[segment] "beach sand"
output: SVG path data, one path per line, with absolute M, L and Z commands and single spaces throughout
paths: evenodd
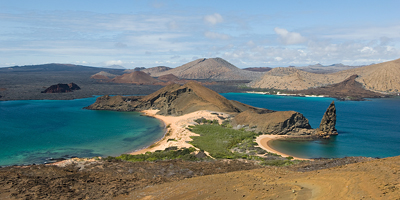
M 135 155 L 142 154 L 149 152 L 154 152 L 157 150 L 163 150 L 169 147 L 175 146 L 179 148 L 188 148 L 193 146 L 186 141 L 192 141 L 191 136 L 200 136 L 186 129 L 190 125 L 195 125 L 194 120 L 203 117 L 209 120 L 218 120 L 220 124 L 223 121 L 214 114 L 210 113 L 217 113 L 221 116 L 226 118 L 230 116 L 229 114 L 221 112 L 216 112 L 203 110 L 190 113 L 185 115 L 179 116 L 165 116 L 155 114 L 160 110 L 144 110 L 146 111 L 141 111 L 144 115 L 156 118 L 164 122 L 167 127 L 166 133 L 162 139 L 147 148 L 135 151 L 129 154 Z M 280 139 L 287 137 L 283 135 L 261 135 L 255 139 L 260 147 L 269 152 L 278 154 L 284 157 L 289 157 L 290 155 L 285 154 L 277 151 L 269 146 L 268 142 L 273 140 Z M 292 156 L 294 159 L 301 160 L 310 160 L 312 159 L 301 158 Z M 206 151 L 205 153 L 209 155 Z
M 272 148 L 269 144 L 272 140 L 287 138 L 289 136 L 283 135 L 260 135 L 260 136 L 256 138 L 256 141 L 261 148 L 269 152 L 277 154 L 282 156 L 283 157 L 289 157 L 290 155 L 282 153 Z M 294 159 L 299 160 L 311 160 L 313 159 L 301 158 L 292 156 Z
M 185 115 L 179 116 L 165 116 L 155 114 L 160 110 L 146 110 L 141 112 L 145 115 L 150 116 L 158 119 L 164 122 L 167 128 L 166 133 L 162 139 L 147 148 L 130 153 L 130 154 L 134 155 L 141 154 L 148 152 L 153 152 L 157 150 L 163 150 L 168 147 L 175 146 L 179 148 L 184 148 L 194 147 L 186 141 L 192 141 L 191 136 L 200 136 L 186 129 L 190 125 L 195 125 L 194 120 L 203 117 L 209 120 L 218 120 L 220 124 L 223 119 L 218 118 L 216 114 L 210 114 L 213 113 L 217 113 L 221 116 L 227 118 L 230 114 L 220 112 L 208 111 L 205 110 L 193 112 Z

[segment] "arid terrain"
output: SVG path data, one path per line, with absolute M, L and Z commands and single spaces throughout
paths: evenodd
M 233 160 L 227 160 L 194 162 L 174 160 L 170 161 L 146 162 L 98 161 L 88 162 L 82 161 L 64 165 L 60 167 L 39 165 L 33 166 L 0 168 L 0 199 L 398 199 L 400 195 L 400 157 L 395 157 L 380 159 L 376 159 L 357 157 L 338 159 L 325 159 L 313 161 L 305 161 L 298 165 L 286 167 L 261 166 L 249 161 Z
M 120 199 L 225 199 L 325 199 L 399 199 L 400 191 L 399 176 L 400 164 L 399 157 L 390 158 L 367 161 L 369 159 L 360 159 L 358 163 L 351 164 L 347 159 L 342 159 L 339 165 L 331 164 L 329 160 L 319 161 L 301 166 L 285 167 L 280 168 L 272 167 L 199 177 L 192 178 L 170 183 L 166 183 L 137 190 L 128 195 L 122 195 Z M 331 166 L 331 168 L 323 169 L 325 165 Z M 317 169 L 320 165 L 322 169 Z
M 294 68 L 275 68 L 265 73 L 263 77 L 255 80 L 248 85 L 255 88 L 271 88 L 285 90 L 305 90 L 311 88 L 321 87 L 341 82 L 353 75 L 358 75 L 356 81 L 362 84 L 362 86 L 366 89 L 377 92 L 396 93 L 400 91 L 400 83 L 398 78 L 400 74 L 400 59 L 377 64 L 351 69 L 340 71 L 335 73 L 325 74 L 318 74 L 304 71 Z

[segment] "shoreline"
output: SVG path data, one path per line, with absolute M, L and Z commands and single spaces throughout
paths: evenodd
M 256 141 L 260 148 L 261 148 L 269 152 L 277 154 L 282 156 L 283 157 L 287 157 L 291 156 L 292 157 L 296 160 L 307 160 L 311 161 L 314 159 L 303 158 L 292 156 L 278 151 L 274 149 L 270 146 L 270 141 L 271 143 L 274 139 L 275 140 L 286 138 L 290 138 L 290 136 L 282 135 L 261 135 L 256 138 Z
M 203 117 L 213 120 L 216 119 L 220 124 L 222 120 L 217 117 L 219 115 L 211 114 L 212 113 L 217 113 L 220 115 L 229 115 L 226 113 L 209 111 L 205 110 L 198 111 L 190 113 L 180 116 L 165 116 L 155 114 L 160 110 L 143 110 L 145 111 L 140 111 L 144 116 L 153 117 L 163 122 L 166 128 L 164 136 L 158 141 L 143 149 L 135 150 L 128 154 L 134 155 L 143 154 L 147 152 L 154 152 L 158 150 L 163 150 L 169 147 L 175 146 L 179 149 L 180 148 L 184 148 L 195 147 L 187 142 L 192 141 L 191 136 L 198 136 L 198 135 L 186 129 L 188 125 L 195 125 L 194 120 Z
M 195 147 L 187 142 L 193 140 L 189 137 L 198 135 L 186 129 L 186 127 L 192 124 L 195 124 L 193 120 L 203 117 L 211 120 L 216 119 L 220 122 L 222 120 L 217 117 L 218 116 L 210 113 L 216 113 L 216 112 L 203 110 L 190 113 L 185 115 L 179 116 L 164 116 L 155 114 L 160 110 L 145 110 L 140 112 L 145 116 L 153 117 L 163 122 L 165 126 L 166 130 L 164 135 L 161 139 L 149 146 L 145 148 L 134 151 L 128 154 L 134 155 L 143 154 L 147 152 L 154 152 L 158 150 L 164 150 L 164 149 L 172 146 L 176 146 L 180 148 L 186 147 L 184 148 Z M 274 149 L 270 146 L 270 142 L 274 140 L 285 138 L 289 138 L 289 136 L 283 135 L 261 135 L 256 138 L 257 144 L 263 149 L 269 152 L 277 154 L 283 157 L 288 157 L 292 155 L 285 154 Z M 292 156 L 296 160 L 312 160 L 314 159 L 303 158 Z M 224 115 L 229 115 L 225 113 L 217 112 L 217 113 Z M 176 141 L 170 140 L 175 139 Z

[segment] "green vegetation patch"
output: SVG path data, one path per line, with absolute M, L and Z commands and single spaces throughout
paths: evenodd
M 117 157 L 114 158 L 118 160 L 132 161 L 130 162 L 145 161 L 157 161 L 166 160 L 179 159 L 191 161 L 198 161 L 203 159 L 201 158 L 197 158 L 193 153 L 197 150 L 196 149 L 192 147 L 190 148 L 183 148 L 178 150 L 174 150 L 177 148 L 170 148 L 163 151 L 149 152 L 147 152 L 144 154 L 137 155 L 123 154 Z M 111 158 L 106 158 L 109 159 L 113 159 Z
M 194 140 L 190 143 L 198 148 L 203 150 L 209 152 L 212 157 L 217 158 L 235 159 L 236 158 L 250 158 L 249 155 L 237 152 L 232 152 L 231 149 L 246 139 L 250 139 L 252 140 L 259 134 L 242 130 L 237 130 L 226 128 L 216 124 L 204 124 L 202 125 L 198 125 L 190 128 L 191 131 L 200 135 L 191 137 Z

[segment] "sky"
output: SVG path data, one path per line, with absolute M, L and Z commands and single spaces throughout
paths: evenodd
M 325 65 L 340 63 L 348 65 L 364 65 L 392 60 L 400 58 L 400 1 L 342 0 L 331 1 L 251 0 L 242 1 L 206 0 L 197 1 L 185 0 L 154 1 L 136 0 L 56 0 L 0 0 L 0 67 L 31 65 L 50 63 L 65 63 L 101 67 L 113 65 L 119 65 L 126 68 L 163 66 L 176 67 L 196 59 L 220 57 L 240 68 L 251 67 L 272 67 L 305 66 L 319 63 Z

